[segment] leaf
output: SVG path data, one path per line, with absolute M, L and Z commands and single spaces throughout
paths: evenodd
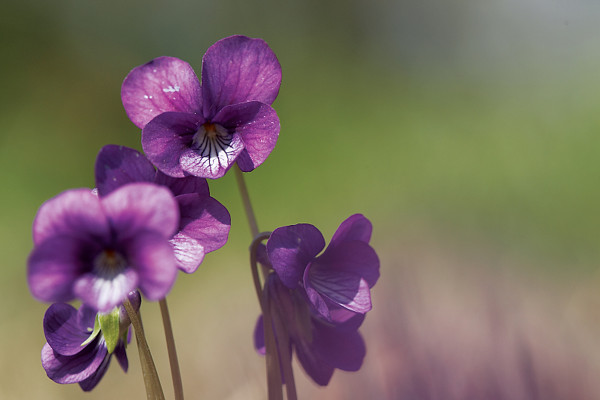
M 100 327 L 106 343 L 109 354 L 113 352 L 120 338 L 119 331 L 119 308 L 115 306 L 115 308 L 112 312 L 105 314 L 98 314 L 98 319 Z

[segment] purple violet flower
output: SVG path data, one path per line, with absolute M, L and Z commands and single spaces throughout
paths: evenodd
M 242 171 L 251 171 L 264 162 L 275 146 L 279 133 L 280 125 L 276 112 L 271 106 L 279 91 L 281 80 L 281 67 L 274 53 L 263 40 L 238 35 L 225 38 L 212 45 L 205 54 L 202 62 L 201 83 L 188 63 L 174 57 L 160 57 L 133 69 L 124 80 L 121 93 L 122 101 L 127 114 L 133 123 L 142 129 L 142 146 L 150 161 L 165 174 L 175 177 L 190 175 L 215 179 L 223 176 L 235 161 Z
M 335 325 L 327 322 L 313 313 L 310 305 L 300 291 L 288 289 L 279 278 L 276 273 L 271 273 L 265 283 L 266 298 L 270 306 L 273 329 L 279 349 L 284 346 L 295 350 L 296 357 L 308 375 L 318 384 L 324 386 L 328 384 L 335 369 L 350 371 L 360 370 L 366 351 L 365 343 L 358 331 L 358 327 L 364 319 L 364 315 L 359 314 L 342 324 Z M 254 344 L 259 354 L 266 354 L 263 317 L 258 319 L 254 334 Z M 284 327 L 283 332 L 277 329 L 277 321 Z M 280 358 L 280 363 L 284 361 Z
M 106 196 L 98 197 L 89 189 L 75 189 L 66 191 L 47 201 L 40 207 L 33 224 L 33 237 L 34 247 L 28 259 L 28 283 L 33 296 L 40 301 L 53 302 L 65 302 L 77 297 L 85 304 L 101 312 L 107 312 L 123 302 L 128 293 L 138 288 L 149 300 L 158 300 L 165 297 L 175 281 L 177 269 L 172 247 L 168 241 L 176 231 L 179 221 L 178 204 L 168 189 L 150 183 L 131 183 L 115 190 Z
M 107 145 L 102 148 L 97 157 L 95 167 L 96 183 L 99 195 L 104 197 L 119 187 L 132 182 L 150 182 L 167 187 L 175 197 L 179 207 L 180 220 L 177 230 L 170 242 L 173 247 L 178 268 L 186 273 L 191 273 L 195 271 L 204 259 L 205 254 L 216 250 L 224 246 L 227 241 L 231 223 L 230 215 L 225 207 L 219 202 L 210 196 L 208 184 L 206 179 L 192 176 L 187 176 L 183 178 L 174 178 L 157 171 L 149 160 L 141 153 L 131 148 L 113 145 Z
M 355 214 L 346 219 L 338 228 L 326 250 L 318 258 L 317 256 L 325 246 L 325 241 L 320 231 L 312 225 L 301 224 L 277 228 L 271 235 L 266 245 L 268 257 L 273 268 L 285 286 L 290 289 L 302 288 L 309 301 L 318 314 L 327 321 L 334 323 L 342 323 L 352 318 L 357 314 L 364 314 L 371 309 L 370 289 L 374 286 L 379 277 L 379 260 L 376 253 L 368 243 L 371 237 L 372 227 L 370 221 L 360 214 Z
M 115 355 L 120 366 L 126 373 L 128 368 L 125 339 L 129 342 L 131 333 L 129 327 L 130 323 L 126 313 L 120 312 L 120 338 L 113 351 L 109 352 L 102 330 L 97 329 L 96 311 L 90 307 L 84 304 L 77 310 L 67 303 L 54 303 L 46 311 L 43 322 L 44 333 L 47 341 L 43 347 L 41 354 L 42 365 L 50 379 L 61 384 L 79 383 L 80 387 L 85 391 L 91 391 L 99 382 L 104 375 L 108 368 L 113 354 Z M 128 297 L 135 309 L 139 309 L 141 299 L 138 292 L 131 292 Z

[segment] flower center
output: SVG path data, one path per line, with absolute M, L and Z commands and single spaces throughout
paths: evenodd
M 127 263 L 124 257 L 119 253 L 111 249 L 106 249 L 99 253 L 94 260 L 93 264 L 95 272 L 101 277 L 109 279 L 113 278 L 118 275 L 127 267 Z
M 230 144 L 232 140 L 232 138 L 228 131 L 221 125 L 214 123 L 207 122 L 199 127 L 198 131 L 193 135 L 193 145 L 203 157 L 217 157 L 223 152 L 227 153 Z

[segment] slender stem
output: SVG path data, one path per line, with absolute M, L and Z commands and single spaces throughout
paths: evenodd
M 166 297 L 159 301 L 159 302 L 167 346 L 170 365 L 175 397 L 176 400 L 184 400 L 184 395 L 182 382 L 175 343 L 170 317 Z
M 253 237 L 257 236 L 259 232 L 256 220 L 251 203 L 247 187 L 244 180 L 243 173 L 239 167 L 236 162 L 236 164 L 234 168 L 237 182 L 240 193 L 244 206 L 250 228 L 251 233 Z
M 268 394 L 268 400 L 283 400 L 283 393 L 282 389 L 283 383 L 281 375 L 280 360 L 278 349 L 277 342 L 273 328 L 273 324 L 270 303 L 269 294 L 269 290 L 264 290 L 261 303 L 263 306 L 263 325 L 266 353 L 265 351 Z
M 165 398 L 159 378 L 148 344 L 146 340 L 142 323 L 138 314 L 134 309 L 130 302 L 126 299 L 123 303 L 135 331 L 137 345 L 146 389 L 147 399 L 150 400 L 164 400 Z
M 281 313 L 277 313 L 277 304 L 271 304 L 272 311 L 271 316 L 276 337 L 279 338 L 277 350 L 279 355 L 279 359 L 283 373 L 286 390 L 287 400 L 297 400 L 297 396 L 292 364 L 292 357 L 290 349 L 287 345 L 289 341 L 289 333 L 281 318 Z
M 257 266 L 256 251 L 259 244 L 264 240 L 270 237 L 271 232 L 264 232 L 259 234 L 255 235 L 250 247 L 250 257 L 251 269 L 257 298 L 261 306 L 261 311 L 264 312 L 264 308 L 262 296 L 262 287 L 259 276 Z

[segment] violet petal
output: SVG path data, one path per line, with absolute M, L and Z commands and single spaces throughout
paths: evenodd
M 266 352 L 266 347 L 264 337 L 264 325 L 262 313 L 258 318 L 255 327 L 253 336 L 254 340 L 254 346 L 258 354 L 265 356 Z
M 227 209 L 219 202 L 212 197 L 195 194 L 184 194 L 176 197 L 180 211 L 180 219 L 179 228 L 182 233 L 189 237 L 196 239 L 203 247 L 206 253 L 214 251 L 225 245 L 227 241 L 231 224 L 231 218 Z
M 205 254 L 205 249 L 197 240 L 190 237 L 181 232 L 179 232 L 169 241 L 172 245 L 176 261 L 177 268 L 188 274 L 195 272 L 198 267 L 203 261 Z
M 252 101 L 224 107 L 215 117 L 214 121 L 219 123 L 228 129 L 236 132 L 241 135 L 244 145 L 244 150 L 237 159 L 237 163 L 243 171 L 248 172 L 253 170 L 264 162 L 276 145 L 280 129 L 280 124 L 279 119 L 274 109 L 268 105 L 257 101 Z
M 230 138 L 230 142 L 223 148 L 218 148 L 214 145 L 201 149 L 189 148 L 184 150 L 181 154 L 180 160 L 181 166 L 186 173 L 199 177 L 214 179 L 222 177 L 234 163 L 236 159 L 244 149 L 244 145 L 240 135 L 233 133 Z
M 361 366 L 366 353 L 366 349 L 364 341 L 358 331 L 344 331 L 316 322 L 313 334 L 313 348 L 319 355 L 331 365 L 336 368 L 347 371 L 357 371 Z
M 171 57 L 159 57 L 143 65 L 136 67 L 128 74 L 123 83 L 121 91 L 121 96 L 124 107 L 128 116 L 134 124 L 140 128 L 144 128 L 152 119 L 162 113 L 171 111 L 189 113 L 200 112 L 202 108 L 200 83 L 195 73 L 189 64 L 179 59 Z
M 106 347 L 99 338 L 88 345 L 79 353 L 73 356 L 63 356 L 53 350 L 47 342 L 44 346 L 41 353 L 42 365 L 50 379 L 58 383 L 65 384 L 80 382 L 91 376 L 98 368 L 102 363 L 108 354 Z
M 109 232 L 109 227 L 107 221 L 102 212 L 98 197 L 93 194 L 91 189 L 75 189 L 66 191 L 46 201 L 39 209 L 33 224 L 33 241 L 36 246 L 50 237 L 58 235 L 71 235 L 79 237 L 85 235 L 104 238 L 108 236 Z
M 369 244 L 372 232 L 372 225 L 370 221 L 361 214 L 354 214 L 341 223 L 332 238 L 328 247 L 328 249 L 342 242 L 355 240 L 362 241 Z
M 84 304 L 82 304 L 78 310 L 76 318 L 77 318 L 77 323 L 79 327 L 82 331 L 91 333 L 94 327 L 96 318 L 97 310 Z
M 126 348 L 124 343 L 121 339 L 115 348 L 114 353 L 113 353 L 116 357 L 119 364 L 124 372 L 128 372 L 128 360 L 126 352 Z
M 155 301 L 165 297 L 175 282 L 177 271 L 176 263 L 172 248 L 168 241 L 156 232 L 141 232 L 125 243 L 125 247 L 130 265 L 135 268 L 139 276 L 139 290 L 150 300 Z
M 210 195 L 208 183 L 206 179 L 193 176 L 188 176 L 181 178 L 175 178 L 165 174 L 158 170 L 155 177 L 154 182 L 159 185 L 166 186 L 170 189 L 174 196 L 191 193 L 201 194 L 206 196 Z
M 271 235 L 267 243 L 267 250 L 269 257 L 274 269 L 284 285 L 290 288 L 295 288 L 302 277 L 307 266 L 322 249 L 325 245 L 325 241 L 320 231 L 312 225 L 308 224 L 296 224 L 298 225 L 287 226 L 276 229 Z
M 323 269 L 313 270 L 310 266 L 306 271 L 304 277 L 304 286 L 311 301 L 324 317 L 330 319 L 330 312 L 322 313 L 322 300 L 315 295 L 315 292 L 319 294 L 347 309 L 359 313 L 365 313 L 371 309 L 370 289 L 366 281 L 356 274 L 340 270 Z
M 155 169 L 151 162 L 143 155 L 136 150 L 127 147 L 114 145 L 106 145 L 100 151 L 97 156 L 95 164 L 95 172 L 96 186 L 100 195 L 105 196 L 117 188 L 128 183 L 137 182 L 153 182 L 155 175 Z
M 316 274 L 323 270 L 334 270 L 346 273 L 351 273 L 361 277 L 367 282 L 369 287 L 373 287 L 380 276 L 379 267 L 380 266 L 378 256 L 371 246 L 362 241 L 344 241 L 333 246 L 329 246 L 327 250 L 313 262 L 311 267 L 312 271 L 311 274 Z
M 134 235 L 143 230 L 151 230 L 161 234 L 166 238 L 170 238 L 177 228 L 179 217 L 179 210 L 175 199 L 167 188 L 148 183 L 131 183 L 111 192 L 108 196 L 101 198 L 101 203 L 113 229 L 120 238 L 127 238 Z
M 76 280 L 74 287 L 75 294 L 86 304 L 101 312 L 108 312 L 120 304 L 126 298 L 128 293 L 135 289 L 138 285 L 139 279 L 138 273 L 133 268 L 128 268 L 113 277 L 106 277 L 100 276 L 94 273 L 88 273 L 83 275 Z
M 274 53 L 262 39 L 251 39 L 247 37 L 238 35 L 225 38 L 217 42 L 208 49 L 203 58 L 202 69 L 202 89 L 204 116 L 211 119 L 223 106 L 249 101 L 259 101 L 270 105 L 275 99 L 279 91 L 281 80 L 281 67 Z
M 329 383 L 334 371 L 334 367 L 323 359 L 318 352 L 313 348 L 312 344 L 305 340 L 298 337 L 294 342 L 296 353 L 298 360 L 306 372 L 314 382 L 321 386 L 325 386 Z
M 79 353 L 85 348 L 80 345 L 88 338 L 89 333 L 81 329 L 77 322 L 77 310 L 69 304 L 63 303 L 54 303 L 49 307 L 44 316 L 43 323 L 44 334 L 48 343 L 53 350 L 61 355 L 70 356 Z
M 193 114 L 171 112 L 167 112 L 158 116 L 145 126 L 142 132 L 142 147 L 149 160 L 160 170 L 164 173 L 173 177 L 182 178 L 186 175 L 180 164 L 181 154 L 190 148 L 193 142 L 193 138 L 199 127 L 205 120 L 198 116 Z
M 93 246 L 75 237 L 63 236 L 58 236 L 44 241 L 41 245 L 35 247 L 29 257 L 27 275 L 29 287 L 34 297 L 39 301 L 52 302 L 64 302 L 72 300 L 74 296 L 73 289 L 73 282 L 82 274 L 91 270 L 91 260 L 85 258 L 94 253 Z
M 104 357 L 102 363 L 98 367 L 95 372 L 94 372 L 87 378 L 79 382 L 78 382 L 83 391 L 88 392 L 92 390 L 100 381 L 107 371 L 110 364 L 111 358 L 111 354 Z

